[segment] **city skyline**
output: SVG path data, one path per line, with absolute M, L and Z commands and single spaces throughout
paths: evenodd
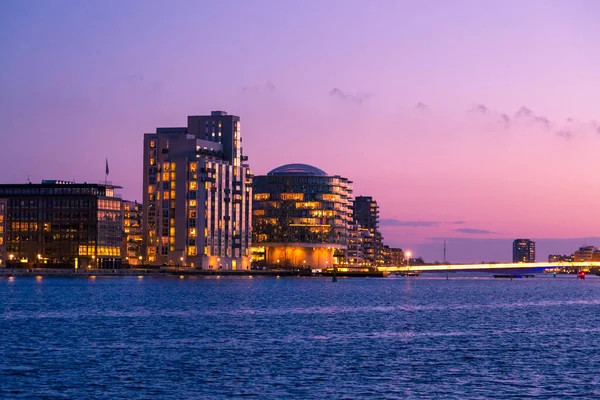
M 444 4 L 429 2 L 382 2 L 378 8 L 363 10 L 360 2 L 281 4 L 273 2 L 180 3 L 168 7 L 162 2 L 131 2 L 119 4 L 62 2 L 55 3 L 6 1 L 0 5 L 0 44 L 6 61 L 0 69 L 0 126 L 6 151 L 0 179 L 4 184 L 49 179 L 102 182 L 106 157 L 110 164 L 110 180 L 122 187 L 125 199 L 142 200 L 141 147 L 143 135 L 158 126 L 179 126 L 181 115 L 197 115 L 221 108 L 243 119 L 244 147 L 254 174 L 261 175 L 282 164 L 305 163 L 352 179 L 355 195 L 372 196 L 380 206 L 381 229 L 387 245 L 404 248 L 430 261 L 442 260 L 442 240 L 448 240 L 448 261 L 509 260 L 513 238 L 526 237 L 536 241 L 540 261 L 549 253 L 568 253 L 585 243 L 600 245 L 595 226 L 600 213 L 594 203 L 594 157 L 600 138 L 597 110 L 600 97 L 593 89 L 600 57 L 593 51 L 600 34 L 593 18 L 600 9 L 595 2 L 485 2 L 463 1 Z M 221 15 L 226 15 L 233 29 L 223 29 Z M 192 23 L 200 15 L 203 23 Z

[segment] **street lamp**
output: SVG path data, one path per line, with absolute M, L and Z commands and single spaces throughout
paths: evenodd
M 411 267 L 410 266 L 409 264 L 410 262 L 410 258 L 412 254 L 409 250 L 406 254 L 407 258 L 407 268 Z
M 180 266 L 183 266 L 184 259 L 183 255 L 181 258 L 180 256 Z
M 42 256 L 40 255 L 42 254 L 37 254 L 38 264 L 38 268 L 40 268 L 40 264 Z

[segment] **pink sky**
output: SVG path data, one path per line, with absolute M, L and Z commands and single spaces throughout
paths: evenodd
M 228 1 L 210 3 L 178 1 L 71 2 L 9 1 L 0 2 L 0 130 L 3 152 L 0 171 L 1 183 L 48 179 L 103 180 L 104 160 L 108 156 L 112 181 L 122 185 L 125 198 L 141 199 L 141 136 L 159 126 L 184 125 L 187 116 L 221 109 L 242 117 L 244 146 L 254 172 L 260 175 L 286 162 L 304 162 L 353 180 L 356 195 L 372 195 L 381 205 L 381 219 L 389 220 L 383 229 L 388 244 L 408 248 L 430 260 L 441 259 L 437 238 L 457 238 L 452 261 L 511 258 L 510 240 L 517 237 L 558 238 L 546 252 L 566 252 L 596 235 L 600 211 L 594 202 L 599 193 L 596 162 L 600 137 L 600 93 L 598 89 L 600 28 L 597 23 L 600 3 L 592 1 L 345 1 L 316 2 Z

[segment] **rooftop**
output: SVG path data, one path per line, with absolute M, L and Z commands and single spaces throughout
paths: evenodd
M 310 165 L 297 163 L 295 164 L 289 164 L 283 165 L 272 170 L 267 174 L 270 176 L 328 176 L 326 172 L 316 167 Z

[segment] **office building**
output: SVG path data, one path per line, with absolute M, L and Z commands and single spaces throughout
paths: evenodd
M 178 265 L 206 269 L 249 269 L 250 263 L 252 194 L 251 182 L 252 176 L 243 154 L 240 118 L 221 111 L 214 111 L 208 116 L 188 116 L 187 127 L 157 128 L 156 133 L 144 134 L 143 203 L 143 217 L 142 225 L 144 261 L 153 265 Z
M 513 263 L 532 263 L 536 261 L 535 252 L 535 242 L 528 239 L 517 239 L 513 241 Z
M 262 260 L 256 261 L 270 267 L 296 267 L 309 266 L 314 269 L 328 268 L 338 264 L 344 258 L 348 243 L 348 230 L 352 220 L 352 189 L 350 180 L 337 175 L 332 176 L 318 168 L 304 164 L 287 164 L 274 169 L 266 175 L 254 177 L 253 216 L 253 241 L 256 254 L 262 255 Z
M 117 268 L 121 266 L 122 218 L 122 200 L 113 193 L 118 186 L 103 184 L 76 183 L 63 181 L 43 181 L 42 184 L 8 184 L 0 185 L 0 206 L 4 208 L 3 224 L 4 265 L 28 267 L 45 266 L 76 268 Z
M 123 229 L 126 236 L 123 254 L 124 254 L 126 263 L 132 266 L 143 265 L 142 246 L 142 205 L 136 201 L 123 201 L 123 207 L 124 211 L 123 216 Z

